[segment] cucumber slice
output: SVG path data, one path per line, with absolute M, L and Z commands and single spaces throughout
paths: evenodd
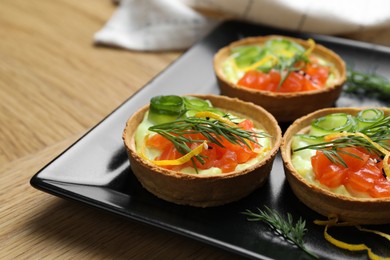
M 213 107 L 210 101 L 194 97 L 186 96 L 182 97 L 174 95 L 168 95 L 166 96 L 157 96 L 152 98 L 150 102 L 150 106 L 148 116 L 148 120 L 155 125 L 171 122 L 181 118 L 190 117 L 194 116 L 198 112 L 204 111 L 208 111 L 216 113 L 222 115 L 226 114 L 220 110 Z
M 297 43 L 294 42 L 286 39 L 274 39 L 267 41 L 267 42 L 265 47 L 272 53 L 278 56 L 282 56 L 283 57 L 288 56 L 292 56 L 291 57 L 297 54 L 301 54 L 305 52 L 305 48 Z
M 184 117 L 194 117 L 197 112 L 206 111 L 212 111 L 210 112 L 218 111 L 220 111 L 215 108 L 213 108 L 211 103 L 207 100 L 200 99 L 195 97 L 183 97 L 184 103 L 186 110 Z
M 171 95 L 165 96 L 158 96 L 151 98 L 148 119 L 155 124 L 160 124 L 173 121 L 177 119 L 181 115 L 185 112 L 185 108 L 183 99 L 179 96 Z
M 354 131 L 356 127 L 356 123 L 353 116 L 345 113 L 335 113 L 313 120 L 311 124 L 310 135 L 320 136 L 338 132 L 349 131 Z
M 183 97 L 184 105 L 186 109 L 191 110 L 203 110 L 212 107 L 212 106 L 208 100 L 205 100 L 194 97 L 190 97 Z
M 249 66 L 262 58 L 265 54 L 264 50 L 259 46 L 258 46 L 252 45 L 254 46 L 243 46 L 237 47 L 232 49 L 232 54 L 233 54 L 236 65 L 240 68 Z
M 362 110 L 357 114 L 356 118 L 358 130 L 359 131 L 383 119 L 384 117 L 384 111 L 378 109 L 372 108 L 373 109 L 368 109 Z

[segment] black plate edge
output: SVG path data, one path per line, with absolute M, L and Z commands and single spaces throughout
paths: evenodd
M 135 92 L 121 104 L 105 117 L 98 123 L 67 148 L 38 171 L 30 180 L 30 185 L 37 189 L 68 200 L 80 202 L 101 210 L 108 211 L 114 214 L 149 225 L 197 240 L 204 243 L 204 242 L 230 252 L 242 255 L 242 256 L 265 259 L 270 259 L 263 255 L 253 254 L 253 252 L 245 250 L 234 245 L 229 245 L 227 248 L 225 242 L 213 240 L 208 237 L 207 238 L 196 233 L 191 233 L 176 229 L 172 229 L 172 227 L 163 225 L 160 223 L 151 222 L 141 218 L 135 218 L 114 209 L 113 207 L 105 205 L 103 206 L 91 199 L 80 195 L 76 193 L 69 192 L 68 190 L 61 189 L 47 181 L 39 178 L 38 176 L 44 169 L 74 146 L 87 135 L 100 125 L 104 123 L 108 118 L 128 102 L 136 95 L 147 87 L 152 82 L 172 66 L 180 61 L 191 50 L 200 42 L 213 34 L 215 30 L 223 26 L 230 26 L 233 24 L 245 22 L 254 26 L 262 26 L 257 24 L 234 20 L 230 20 L 224 22 L 218 26 L 202 39 L 195 44 L 160 72 L 154 76 L 151 80 Z M 390 47 L 367 43 L 349 39 L 339 38 L 334 36 L 288 31 L 282 30 L 268 26 L 265 27 L 273 30 L 280 31 L 280 33 L 297 35 L 303 37 L 309 37 L 311 36 L 322 41 L 341 44 L 359 48 L 369 49 L 382 51 L 390 53 Z M 236 248 L 233 251 L 232 246 Z

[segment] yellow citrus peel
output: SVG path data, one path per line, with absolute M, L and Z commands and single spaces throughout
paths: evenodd
M 181 165 L 191 160 L 191 158 L 195 156 L 200 154 L 203 150 L 203 149 L 207 149 L 207 143 L 205 140 L 204 142 L 188 153 L 181 157 L 177 159 L 173 160 L 151 160 L 152 163 L 159 166 L 174 166 Z
M 251 65 L 244 68 L 242 70 L 246 72 L 251 70 L 255 70 L 258 67 L 263 65 L 267 62 L 271 60 L 274 64 L 278 61 L 276 57 L 271 55 L 266 55 L 265 57 Z
M 338 227 L 343 226 L 354 226 L 359 230 L 365 232 L 373 233 L 382 236 L 390 241 L 390 235 L 379 231 L 362 228 L 361 226 L 354 223 L 348 222 L 338 222 L 338 218 L 335 216 L 329 216 L 329 219 L 325 221 L 321 220 L 315 220 L 314 223 L 318 225 L 322 225 L 325 226 L 324 233 L 324 238 L 329 242 L 335 246 L 339 248 L 351 251 L 362 251 L 366 250 L 369 258 L 373 260 L 390 260 L 390 257 L 383 257 L 373 253 L 372 249 L 364 244 L 352 244 L 344 242 L 335 238 L 328 233 L 328 229 L 331 227 L 338 226 Z
M 194 149 L 190 151 L 190 152 L 179 158 L 174 160 L 151 160 L 146 156 L 145 149 L 145 143 L 147 142 L 143 142 L 143 144 L 140 150 L 140 153 L 142 158 L 150 161 L 156 165 L 161 166 L 174 166 L 181 165 L 191 160 L 191 158 L 195 156 L 200 154 L 203 150 L 203 149 L 207 149 L 207 142 L 205 141 L 202 143 Z M 145 140 L 147 139 L 149 135 L 145 135 Z
M 236 127 L 236 124 L 227 118 L 225 117 L 223 117 L 216 113 L 208 111 L 203 111 L 201 112 L 197 112 L 194 116 L 198 118 L 212 118 L 218 121 L 226 124 L 233 127 Z
M 309 38 L 307 41 L 309 45 L 309 48 L 305 51 L 304 55 L 310 55 L 310 54 L 314 49 L 316 45 L 315 41 L 313 39 Z
M 375 234 L 383 237 L 390 241 L 390 235 L 383 232 L 378 231 L 374 230 L 367 229 L 363 228 L 360 226 L 356 226 L 358 230 L 359 229 L 361 231 L 366 232 L 373 233 Z

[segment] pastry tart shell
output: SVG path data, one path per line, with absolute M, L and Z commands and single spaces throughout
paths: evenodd
M 157 166 L 141 156 L 136 152 L 134 136 L 136 129 L 143 119 L 145 113 L 149 107 L 148 105 L 142 108 L 132 115 L 127 122 L 123 134 L 123 139 L 128 155 L 132 171 L 144 188 L 158 197 L 167 201 L 182 205 L 189 205 L 199 207 L 208 207 L 221 205 L 236 201 L 248 195 L 265 183 L 271 171 L 273 162 L 280 145 L 282 136 L 281 131 L 274 117 L 262 108 L 251 103 L 241 101 L 237 99 L 213 95 L 190 95 L 200 98 L 210 100 L 214 107 L 240 115 L 254 121 L 256 127 L 261 127 L 272 136 L 271 141 L 272 145 L 271 149 L 264 158 L 248 168 L 244 170 L 228 173 L 216 175 L 188 174 L 170 170 Z
M 306 133 L 305 129 L 309 129 L 310 124 L 313 119 L 334 113 L 347 113 L 355 115 L 364 108 L 328 108 L 319 110 L 296 120 L 286 131 L 283 137 L 281 148 L 280 148 L 284 165 L 285 175 L 288 182 L 293 192 L 301 202 L 318 213 L 325 216 L 337 216 L 339 220 L 360 224 L 385 224 L 390 223 L 390 198 L 366 198 L 350 197 L 345 195 L 334 193 L 328 190 L 308 181 L 296 171 L 291 161 L 291 141 L 293 136 L 298 133 Z M 380 108 L 385 111 L 385 115 L 390 116 L 390 109 L 386 108 Z
M 274 115 L 278 122 L 291 122 L 300 117 L 319 109 L 333 106 L 335 102 L 339 97 L 344 83 L 346 79 L 346 68 L 345 63 L 341 57 L 331 50 L 317 43 L 312 53 L 335 65 L 333 71 L 335 77 L 333 84 L 319 90 L 284 93 L 258 90 L 242 87 L 227 80 L 223 73 L 221 64 L 230 56 L 232 49 L 239 46 L 254 45 L 261 45 L 270 39 L 281 38 L 288 39 L 299 44 L 307 49 L 309 45 L 307 41 L 300 39 L 291 37 L 275 35 L 258 37 L 251 37 L 236 41 L 227 46 L 220 49 L 214 56 L 214 70 L 221 93 L 223 95 L 234 97 L 260 105 Z

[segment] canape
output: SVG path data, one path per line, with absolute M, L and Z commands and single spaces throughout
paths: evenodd
M 161 199 L 178 204 L 200 207 L 208 207 L 221 205 L 236 201 L 248 195 L 264 184 L 270 173 L 274 159 L 281 143 L 281 131 L 274 117 L 264 109 L 251 103 L 234 98 L 212 95 L 200 95 L 178 96 L 172 95 L 153 97 L 150 102 L 130 117 L 123 132 L 123 138 L 128 154 L 132 171 L 144 188 Z
M 315 43 L 312 39 L 306 40 L 291 37 L 275 35 L 258 37 L 249 37 L 234 42 L 218 51 L 214 57 L 214 68 L 221 94 L 232 97 L 236 97 L 242 100 L 252 102 L 261 106 L 273 114 L 279 122 L 291 122 L 297 118 L 319 109 L 333 106 L 341 92 L 342 86 L 346 79 L 346 70 L 345 63 L 339 55 L 324 46 Z
M 296 196 L 311 209 L 325 216 L 336 216 L 341 220 L 359 224 L 379 224 L 390 223 L 390 172 L 389 168 L 390 130 L 390 108 L 325 108 L 298 119 L 288 128 L 283 137 L 281 149 L 286 178 Z

